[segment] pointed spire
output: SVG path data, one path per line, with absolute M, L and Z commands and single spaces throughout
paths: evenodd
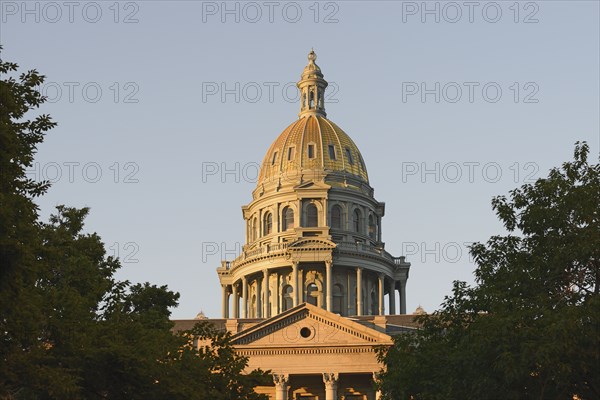
M 296 84 L 300 91 L 301 111 L 300 109 L 299 117 L 306 115 L 319 115 L 325 117 L 326 115 L 324 103 L 324 97 L 325 89 L 329 83 L 323 79 L 323 75 L 319 66 L 315 63 L 317 56 L 312 48 L 308 55 L 308 64 L 304 69 L 300 81 Z

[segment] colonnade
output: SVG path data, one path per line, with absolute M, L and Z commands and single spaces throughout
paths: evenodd
M 250 307 L 254 307 L 249 300 L 248 276 L 244 276 L 232 284 L 228 285 L 222 285 L 222 318 L 250 318 Z M 379 272 L 377 276 L 377 315 L 385 315 L 385 303 L 384 299 L 385 293 L 389 293 L 389 314 L 396 315 L 396 291 L 399 290 L 399 314 L 406 314 L 406 278 L 397 280 Z M 270 273 L 280 274 L 284 266 L 271 269 L 263 269 L 262 274 L 254 275 L 253 280 L 257 282 L 256 310 L 253 316 L 259 318 L 268 318 L 272 316 L 268 300 L 285 294 L 281 293 L 270 294 L 269 283 L 268 285 Z M 333 308 L 333 282 L 332 261 L 325 261 L 325 292 L 323 308 L 331 312 Z M 291 262 L 292 277 L 290 282 L 292 289 L 291 297 L 292 306 L 296 306 L 303 301 L 301 294 L 303 289 L 303 283 L 299 283 L 299 262 Z M 363 277 L 365 268 L 361 267 L 355 267 L 356 279 L 356 300 L 355 307 L 356 315 L 360 316 L 364 314 L 363 293 L 363 287 L 364 281 Z M 233 298 L 233 306 L 230 315 L 230 298 Z M 366 300 L 369 304 L 371 300 L 368 295 Z M 367 315 L 371 309 L 367 307 Z M 238 289 L 241 285 L 241 293 Z
M 338 400 L 338 389 L 339 373 L 322 373 L 325 392 L 325 400 Z M 278 374 L 274 373 L 273 378 L 275 385 L 275 400 L 288 400 L 289 384 L 289 374 Z M 381 397 L 381 391 L 375 391 L 375 400 L 379 400 Z M 373 373 L 373 379 L 376 379 L 376 373 Z

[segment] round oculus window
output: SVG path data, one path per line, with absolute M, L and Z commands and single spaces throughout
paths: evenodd
M 310 337 L 312 333 L 311 329 L 307 327 L 302 327 L 300 331 L 300 335 L 304 338 L 308 338 Z

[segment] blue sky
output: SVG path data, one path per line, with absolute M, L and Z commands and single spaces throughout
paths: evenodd
M 2 58 L 19 63 L 22 69 L 36 68 L 48 77 L 43 89 L 50 99 L 43 109 L 59 123 L 42 144 L 30 176 L 55 180 L 52 190 L 38 202 L 45 219 L 57 204 L 91 208 L 86 229 L 100 233 L 110 254 L 119 254 L 124 264 L 119 278 L 163 284 L 181 293 L 180 306 L 172 313 L 175 318 L 191 318 L 200 310 L 213 317 L 220 317 L 220 289 L 215 269 L 223 258 L 232 258 L 245 238 L 241 206 L 250 202 L 257 168 L 271 142 L 297 117 L 294 83 L 298 80 L 312 46 L 330 87 L 326 102 L 327 115 L 351 136 L 362 152 L 377 200 L 387 202 L 382 231 L 387 250 L 396 256 L 404 253 L 412 264 L 407 290 L 408 311 L 420 305 L 430 312 L 438 307 L 456 279 L 472 281 L 473 266 L 465 245 L 504 231 L 490 207 L 491 198 L 547 174 L 548 169 L 572 158 L 575 141 L 588 140 L 595 158 L 599 150 L 599 2 L 593 1 L 404 2 L 400 1 L 248 2 L 155 1 L 43 2 L 1 1 L 0 6 L 0 41 L 4 47 Z

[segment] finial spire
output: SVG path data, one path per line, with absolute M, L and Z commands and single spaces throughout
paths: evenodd
M 319 66 L 315 63 L 317 56 L 312 48 L 308 55 L 308 64 L 304 69 L 300 81 L 296 84 L 300 91 L 301 105 L 301 110 L 299 114 L 299 117 L 309 114 L 310 115 L 320 115 L 325 117 L 326 115 L 324 104 L 324 93 L 328 83 L 323 79 L 323 75 Z

